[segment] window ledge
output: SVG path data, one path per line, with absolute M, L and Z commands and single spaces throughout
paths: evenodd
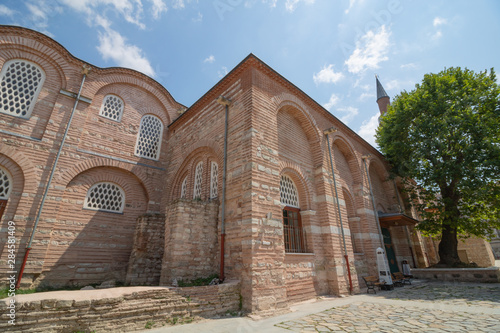
M 292 255 L 307 256 L 312 256 L 315 254 L 313 253 L 299 253 L 285 252 L 285 255 Z

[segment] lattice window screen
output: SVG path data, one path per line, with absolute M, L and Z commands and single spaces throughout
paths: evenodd
M 294 183 L 291 178 L 282 174 L 280 182 L 280 199 L 281 203 L 285 205 L 294 207 L 299 208 L 298 192 Z
M 123 101 L 117 96 L 113 95 L 107 95 L 104 99 L 101 107 L 100 114 L 102 116 L 119 122 L 122 116 L 124 105 Z
M 39 66 L 30 62 L 19 59 L 8 61 L 5 63 L 0 74 L 0 112 L 14 116 L 25 118 L 29 118 L 35 104 L 38 95 L 42 87 L 45 78 L 45 74 Z
M 186 198 L 187 186 L 187 177 L 185 177 L 181 185 L 181 196 L 179 197 L 183 198 Z
M 112 212 L 123 212 L 124 205 L 125 201 L 125 195 L 123 190 L 118 186 L 112 183 L 105 182 L 101 182 L 94 185 L 90 188 L 87 194 L 84 204 L 84 208 L 95 210 L 105 211 Z
M 136 145 L 135 154 L 140 157 L 150 158 L 158 161 L 160 152 L 161 140 L 163 129 L 163 125 L 161 121 L 157 117 L 150 115 L 145 115 L 142 119 Z
M 12 188 L 12 182 L 10 176 L 10 175 L 6 170 L 1 167 L 0 168 L 0 199 L 8 199 L 9 196 Z
M 218 165 L 216 162 L 212 162 L 211 165 L 211 171 L 210 190 L 210 197 L 211 199 L 219 197 L 218 196 Z
M 202 190 L 202 179 L 203 167 L 203 163 L 199 162 L 196 167 L 195 172 L 194 186 L 193 195 L 193 199 L 201 198 Z

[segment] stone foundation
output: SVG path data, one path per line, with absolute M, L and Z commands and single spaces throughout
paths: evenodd
M 237 313 L 240 309 L 240 281 L 231 281 L 221 285 L 183 288 L 151 287 L 128 287 L 103 290 L 69 291 L 63 291 L 22 295 L 16 296 L 16 318 L 15 325 L 9 325 L 7 315 L 9 298 L 0 300 L 0 331 L 5 332 L 109 332 L 117 332 L 132 331 L 190 322 L 198 317 L 210 317 Z
M 500 267 L 491 267 L 489 268 L 456 268 L 428 269 L 412 269 L 411 272 L 416 279 L 424 279 L 442 281 L 465 282 L 492 283 L 500 283 Z

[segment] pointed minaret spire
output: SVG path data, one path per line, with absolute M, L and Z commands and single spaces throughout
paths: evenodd
M 378 76 L 376 75 L 375 74 L 376 79 L 377 99 L 376 101 L 379 107 L 379 108 L 381 115 L 384 115 L 387 111 L 388 106 L 390 103 L 390 98 L 387 94 L 385 90 L 379 80 Z

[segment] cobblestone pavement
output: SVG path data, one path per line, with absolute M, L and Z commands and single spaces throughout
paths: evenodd
M 420 283 L 388 291 L 380 291 L 375 295 L 364 297 L 363 301 L 356 301 L 350 304 L 332 308 L 318 313 L 279 323 L 274 326 L 297 332 L 470 332 L 500 332 L 500 284 L 466 284 Z
M 314 301 L 293 305 L 291 312 L 283 315 L 255 320 L 247 317 L 212 319 L 193 324 L 148 330 L 148 333 L 162 333 L 166 332 L 185 333 L 197 332 L 204 333 L 248 333 L 257 332 L 275 333 L 298 332 L 454 332 L 483 332 L 500 333 L 500 283 L 494 284 L 427 282 L 416 280 L 412 284 L 389 291 L 377 291 L 377 294 L 366 294 L 366 289 L 362 289 L 360 294 L 348 297 L 327 298 L 314 302 Z

